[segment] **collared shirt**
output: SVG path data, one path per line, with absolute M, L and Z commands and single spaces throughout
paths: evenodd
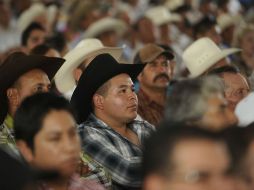
M 142 152 L 141 147 L 138 146 L 129 141 L 128 139 L 122 136 L 102 121 L 98 119 L 95 115 L 91 114 L 86 121 L 79 126 L 79 132 L 81 136 L 82 142 L 82 147 L 85 152 L 94 159 L 107 169 L 111 176 L 113 189 L 130 189 L 138 187 L 141 187 L 142 180 L 141 179 L 141 162 Z M 143 144 L 145 139 L 154 131 L 154 127 L 145 121 L 138 121 L 134 120 L 132 123 L 128 124 L 128 128 L 130 129 L 137 135 L 141 145 Z
M 82 164 L 85 168 L 86 171 L 83 172 L 83 171 L 80 172 L 80 176 L 83 178 L 96 181 L 96 182 L 101 184 L 107 189 L 111 189 L 111 184 L 112 186 L 110 174 L 107 171 L 103 166 L 93 159 L 88 155 L 86 153 L 82 152 L 81 154 L 81 158 Z
M 8 114 L 4 121 L 2 125 L 0 125 L 0 144 L 7 144 L 11 146 L 16 146 L 14 135 L 13 124 L 13 120 L 11 116 L 9 115 Z
M 8 153 L 15 157 L 20 158 L 19 155 L 20 155 L 18 150 L 16 146 L 15 138 L 14 137 L 13 122 L 13 118 L 8 114 L 5 119 L 3 123 L 0 126 L 0 146 L 5 148 Z
M 143 119 L 156 126 L 162 119 L 163 117 L 165 107 L 161 105 L 150 99 L 148 95 L 140 88 L 137 94 L 138 100 L 138 113 Z
M 88 180 L 82 179 L 77 175 L 73 175 L 70 180 L 69 182 L 69 186 L 68 186 L 67 190 L 104 190 L 104 188 L 99 184 L 91 180 Z M 45 183 L 40 183 L 39 186 L 39 190 L 53 190 L 55 189 L 50 187 Z

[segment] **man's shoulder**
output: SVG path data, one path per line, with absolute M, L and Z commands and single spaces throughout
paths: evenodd
M 132 123 L 131 121 L 131 125 L 133 125 L 135 127 L 140 128 L 144 130 L 149 130 L 154 131 L 155 129 L 155 127 L 151 124 L 145 120 L 141 119 L 135 119 Z

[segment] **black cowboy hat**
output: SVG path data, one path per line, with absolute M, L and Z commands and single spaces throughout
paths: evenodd
M 6 90 L 13 85 L 16 80 L 23 74 L 33 69 L 40 69 L 45 72 L 48 76 L 49 80 L 53 80 L 52 79 L 65 60 L 61 58 L 48 57 L 40 55 L 27 55 L 21 52 L 17 52 L 10 54 L 2 64 L 1 63 L 0 70 L 0 124 L 1 124 L 6 116 L 8 109 L 8 105 L 7 101 Z
M 77 86 L 71 98 L 71 103 L 76 111 L 77 113 L 77 120 L 78 124 L 79 124 L 85 121 L 92 110 L 92 98 L 97 89 L 110 79 L 119 74 L 124 73 L 128 74 L 134 81 L 136 78 L 143 69 L 146 64 L 119 64 L 111 55 L 107 54 L 100 54 L 93 59 L 89 65 L 82 74 L 80 78 Z

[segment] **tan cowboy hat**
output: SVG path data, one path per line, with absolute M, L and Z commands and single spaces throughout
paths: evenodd
M 182 59 L 183 58 L 184 63 L 190 72 L 191 73 L 191 77 L 196 77 L 201 75 L 206 71 L 212 66 L 222 59 L 226 57 L 231 54 L 241 51 L 241 49 L 235 48 L 221 49 L 210 39 L 206 37 L 198 39 L 194 42 L 188 47 L 186 49 L 183 53 Z
M 181 20 L 181 16 L 178 14 L 170 13 L 167 9 L 166 7 L 162 6 L 158 6 L 156 7 L 150 8 L 150 9 L 146 11 L 145 16 L 150 19 L 151 19 L 153 23 L 157 26 L 158 26 L 172 22 L 180 22 Z
M 100 19 L 89 26 L 85 32 L 83 37 L 86 38 L 95 38 L 99 36 L 101 34 L 105 32 L 111 31 L 115 31 L 119 36 L 123 35 L 123 34 L 127 29 L 127 28 L 126 24 L 122 21 L 121 20 L 109 17 L 105 17 L 105 18 Z
M 100 40 L 93 38 L 88 38 L 90 39 L 85 39 L 79 42 L 79 43 L 74 49 L 70 51 L 64 56 L 65 62 L 56 74 L 55 77 L 55 83 L 57 88 L 61 93 L 65 93 L 71 90 L 72 90 L 76 83 L 75 82 L 72 71 L 80 65 L 85 59 L 104 53 L 108 53 L 113 56 L 116 60 L 120 59 L 123 52 L 123 48 L 119 47 L 104 47 Z

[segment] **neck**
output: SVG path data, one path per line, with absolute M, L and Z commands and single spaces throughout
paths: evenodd
M 166 88 L 160 88 L 154 89 L 148 88 L 142 85 L 140 87 L 143 92 L 147 95 L 148 95 L 150 99 L 157 103 L 161 105 L 165 105 L 166 99 Z
M 15 111 L 16 113 L 17 107 L 15 106 L 9 106 L 8 110 L 8 114 L 12 117 L 14 117 Z
M 106 115 L 98 110 L 94 112 L 96 113 L 95 114 L 97 118 L 98 118 L 109 126 L 113 129 L 118 133 L 122 135 L 127 129 L 127 122 L 121 122 L 120 120 L 116 120 L 116 119 L 109 117 L 111 116 Z
M 242 52 L 242 54 L 241 54 L 244 61 L 248 67 L 253 68 L 254 68 L 254 56 L 246 53 Z
M 60 179 L 52 181 L 54 182 L 50 181 L 51 182 L 46 182 L 47 186 L 51 189 L 51 188 L 55 190 L 67 190 L 69 185 L 69 180 L 71 179 L 67 178 L 62 178 Z

